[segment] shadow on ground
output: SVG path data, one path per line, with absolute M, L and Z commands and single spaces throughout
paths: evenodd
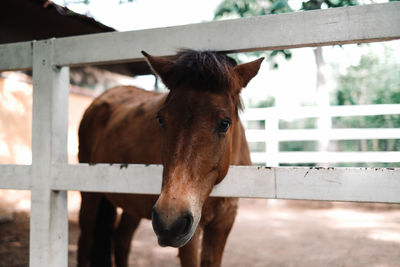
M 389 205 L 338 203 L 295 201 L 274 201 L 242 199 L 238 216 L 228 241 L 223 261 L 223 266 L 252 266 L 256 267 L 267 266 L 382 266 L 389 267 L 399 266 L 400 252 L 400 205 Z M 0 223 L 0 266 L 28 266 L 29 240 L 29 213 L 13 213 L 13 218 Z M 142 221 L 134 239 L 130 260 L 130 266 L 153 266 L 158 267 L 179 266 L 176 249 L 170 248 L 162 248 L 158 246 L 149 221 Z M 76 258 L 77 240 L 79 232 L 76 212 L 71 212 L 69 226 L 69 266 L 76 266 Z

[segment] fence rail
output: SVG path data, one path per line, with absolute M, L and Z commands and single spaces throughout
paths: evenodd
M 174 55 L 179 48 L 206 49 L 229 52 L 238 52 L 294 48 L 316 46 L 357 43 L 386 41 L 400 38 L 400 32 L 399 3 L 393 2 L 392 3 L 358 6 L 263 16 L 170 27 L 136 31 L 103 33 L 55 39 L 52 63 L 56 66 L 67 66 L 143 60 L 141 50 L 145 50 L 154 55 Z M 0 45 L 0 70 L 23 69 L 32 67 L 33 63 L 32 42 L 23 42 L 14 44 Z
M 315 129 L 305 129 L 283 130 L 279 130 L 279 134 L 277 137 L 278 141 L 310 141 L 317 140 L 322 136 L 320 135 L 325 135 L 327 139 L 332 140 L 355 140 L 378 139 L 400 139 L 400 129 L 396 128 L 348 128 L 346 129 L 332 129 L 327 132 L 323 130 Z M 250 130 L 252 129 L 246 131 L 246 135 L 248 142 L 262 142 L 266 141 L 266 136 L 268 136 L 268 130 Z
M 67 165 L 67 119 L 69 66 L 79 65 L 142 60 L 141 49 L 156 55 L 173 55 L 178 48 L 207 49 L 231 52 L 264 50 L 393 40 L 400 38 L 400 3 L 393 2 L 384 4 L 370 5 L 275 15 L 130 32 L 118 32 L 0 45 L 0 70 L 33 69 L 33 111 L 32 166 L 0 165 L 0 188 L 31 189 L 30 241 L 30 267 L 68 266 L 67 190 L 75 190 L 126 192 L 124 185 L 132 192 L 141 193 L 151 190 L 155 193 L 159 192 L 160 179 L 152 176 L 160 177 L 160 166 L 129 165 L 127 169 L 110 166 Z M 347 201 L 400 202 L 400 169 L 344 169 L 231 167 L 226 181 L 214 188 L 213 194 L 248 197 L 336 200 Z M 155 179 L 149 186 L 149 179 Z
M 263 163 L 269 166 L 279 166 L 280 163 L 352 163 L 371 162 L 375 163 L 396 162 L 400 162 L 400 152 L 385 151 L 367 152 L 330 152 L 326 151 L 312 152 L 283 152 L 279 151 L 279 142 L 298 141 L 317 141 L 322 139 L 327 140 L 359 140 L 400 139 L 400 128 L 382 128 L 326 129 L 279 129 L 279 120 L 292 120 L 304 118 L 318 118 L 322 113 L 329 119 L 336 117 L 370 116 L 387 115 L 396 115 L 400 114 L 400 104 L 382 104 L 379 105 L 337 106 L 332 106 L 323 108 L 319 107 L 301 107 L 290 109 L 285 109 L 274 107 L 269 108 L 249 109 L 241 115 L 242 120 L 249 121 L 263 121 L 265 125 L 265 129 L 258 130 L 250 129 L 246 129 L 246 135 L 248 142 L 266 142 L 266 152 L 251 152 L 251 158 L 253 163 Z

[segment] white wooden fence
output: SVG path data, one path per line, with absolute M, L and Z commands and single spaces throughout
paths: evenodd
M 207 49 L 234 52 L 264 50 L 392 40 L 400 38 L 400 3 L 370 5 L 275 15 L 129 32 L 118 32 L 0 45 L 0 70 L 33 69 L 33 109 L 32 166 L 0 165 L 0 188 L 26 189 L 31 191 L 30 252 L 30 266 L 67 266 L 68 257 L 67 198 L 66 190 L 157 194 L 160 190 L 161 166 L 130 165 L 122 169 L 118 166 L 101 165 L 89 166 L 85 164 L 67 165 L 67 105 L 69 66 L 76 65 L 142 60 L 141 49 L 156 55 L 173 55 L 178 48 Z M 214 188 L 212 195 L 247 197 L 382 202 L 400 202 L 400 169 L 361 169 L 357 168 L 343 169 L 236 167 L 231 169 L 225 181 Z
M 263 121 L 265 125 L 265 129 L 258 130 L 246 129 L 246 135 L 248 142 L 265 142 L 266 146 L 266 152 L 251 152 L 251 158 L 253 163 L 262 163 L 268 166 L 279 166 L 279 163 L 350 163 L 371 162 L 375 163 L 382 162 L 400 162 L 400 152 L 377 151 L 375 152 L 329 152 L 325 151 L 311 152 L 279 152 L 279 142 L 286 141 L 310 141 L 323 139 L 328 140 L 347 140 L 388 139 L 400 139 L 400 128 L 374 128 L 320 129 L 297 129 L 285 130 L 279 129 L 279 120 L 289 120 L 304 118 L 318 118 L 322 113 L 330 119 L 334 117 L 368 116 L 400 114 L 400 104 L 382 104 L 380 105 L 338 106 L 331 106 L 327 108 L 315 107 L 300 107 L 289 109 L 276 108 L 276 107 L 267 108 L 247 109 L 240 118 L 245 121 Z

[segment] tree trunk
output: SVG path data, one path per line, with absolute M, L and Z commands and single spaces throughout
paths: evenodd
M 321 132 L 320 138 L 318 141 L 318 152 L 327 152 L 329 148 L 329 140 L 328 133 L 332 127 L 332 122 L 331 118 L 328 113 L 328 109 L 330 105 L 329 96 L 329 92 L 328 88 L 326 84 L 325 75 L 325 62 L 323 56 L 323 51 L 322 47 L 318 47 L 314 49 L 314 53 L 317 71 L 316 89 L 317 97 L 317 104 L 320 108 L 321 111 L 317 120 L 316 126 Z M 320 164 L 320 166 L 327 166 L 327 164 Z

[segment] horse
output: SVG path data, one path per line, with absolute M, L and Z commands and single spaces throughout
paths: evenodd
M 161 195 L 120 194 L 81 192 L 82 200 L 79 216 L 80 234 L 78 245 L 78 266 L 112 266 L 112 252 L 116 266 L 127 266 L 131 240 L 141 218 L 151 219 L 153 228 L 160 246 L 178 247 L 181 266 L 220 266 L 226 241 L 236 217 L 238 202 L 238 198 L 210 197 L 213 186 L 221 182 L 227 174 L 230 165 L 251 165 L 249 150 L 243 127 L 239 119 L 238 113 L 241 108 L 240 92 L 258 72 L 263 58 L 250 62 L 237 65 L 233 59 L 219 52 L 211 51 L 180 50 L 174 58 L 152 56 L 142 50 L 143 56 L 154 73 L 159 76 L 168 89 L 168 93 L 148 91 L 132 86 L 120 86 L 108 90 L 96 98 L 84 113 L 79 129 L 79 159 L 80 163 L 163 164 Z M 116 207 L 122 208 L 122 214 L 116 227 Z

